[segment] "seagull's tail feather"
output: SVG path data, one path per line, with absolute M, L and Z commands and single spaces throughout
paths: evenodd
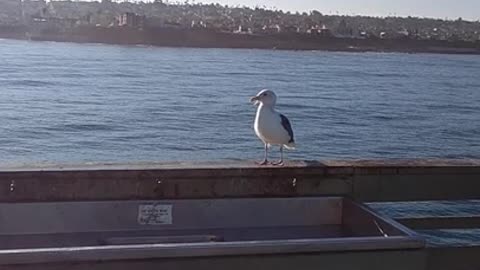
M 290 150 L 294 150 L 296 149 L 296 145 L 293 141 L 292 143 L 285 144 L 284 147 Z

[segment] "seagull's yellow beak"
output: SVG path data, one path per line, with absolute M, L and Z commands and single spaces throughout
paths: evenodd
M 251 97 L 250 102 L 254 104 L 252 105 L 256 105 L 255 106 L 259 104 L 260 102 L 260 97 L 258 96 L 253 96 L 255 97 Z

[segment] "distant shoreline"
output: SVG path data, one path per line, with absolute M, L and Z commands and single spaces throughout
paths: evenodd
M 463 54 L 480 54 L 480 42 L 432 40 L 398 39 L 380 39 L 376 38 L 362 39 L 327 37 L 293 33 L 256 35 L 250 34 L 238 34 L 202 29 L 190 29 L 156 28 L 141 30 L 129 28 L 78 27 L 68 31 L 54 32 L 30 33 L 28 29 L 23 28 L 15 29 L 0 29 L 0 38 L 42 41 L 50 41 L 84 43 L 97 43 L 127 45 L 144 45 L 166 47 L 218 48 L 267 49 L 290 50 L 311 50 L 357 52 L 385 52 L 418 53 Z

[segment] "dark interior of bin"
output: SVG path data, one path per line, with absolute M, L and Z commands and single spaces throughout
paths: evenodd
M 325 201 L 321 199 L 304 202 L 311 204 L 308 209 L 313 209 L 311 213 L 307 212 L 296 214 L 288 224 L 265 224 L 257 224 L 255 219 L 250 220 L 250 225 L 231 226 L 231 225 L 222 227 L 222 220 L 218 221 L 218 227 L 211 225 L 204 228 L 183 228 L 179 229 L 174 226 L 167 227 L 163 226 L 154 227 L 150 226 L 146 229 L 141 226 L 132 229 L 124 230 L 117 228 L 89 231 L 69 231 L 68 221 L 62 221 L 63 216 L 58 218 L 57 222 L 65 222 L 65 231 L 50 231 L 30 233 L 29 230 L 10 232 L 1 225 L 1 221 L 8 217 L 8 212 L 3 211 L 0 216 L 0 249 L 44 248 L 55 247 L 67 247 L 112 245 L 155 244 L 213 242 L 258 241 L 273 240 L 351 238 L 356 237 L 379 237 L 403 235 L 402 231 L 386 221 L 376 216 L 362 206 L 341 198 L 329 198 L 328 203 L 337 203 L 339 206 L 337 210 L 327 210 L 336 215 L 334 211 L 340 211 L 337 222 L 330 221 L 323 225 L 321 220 L 317 224 L 311 224 L 315 216 L 324 214 L 325 206 L 321 206 Z M 24 217 L 17 222 L 28 222 L 33 229 L 37 220 L 43 216 L 39 212 L 37 217 Z M 223 213 L 224 218 L 230 215 L 234 218 L 238 213 L 232 210 L 231 213 Z M 94 218 L 87 216 L 81 218 L 88 222 L 94 222 Z M 277 208 L 270 211 L 277 211 L 279 215 L 283 215 L 282 208 Z M 302 217 L 310 221 L 303 225 Z M 314 204 L 318 204 L 318 211 L 315 210 Z M 55 219 L 55 216 L 49 215 L 50 219 Z M 282 217 L 282 220 L 288 220 L 288 217 Z M 70 210 L 75 212 L 75 205 Z M 276 216 L 270 213 L 264 213 L 268 215 Z M 14 220 L 9 222 L 14 226 Z M 55 222 L 55 220 L 50 220 L 47 222 Z M 286 200 L 296 200 L 294 199 L 282 199 Z M 23 227 L 28 228 L 24 223 Z M 251 209 L 247 211 L 256 211 Z

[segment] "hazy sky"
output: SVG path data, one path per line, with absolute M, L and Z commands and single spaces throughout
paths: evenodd
M 480 0 L 384 0 L 196 0 L 195 2 L 228 4 L 229 5 L 265 6 L 270 8 L 275 7 L 279 9 L 293 11 L 306 11 L 315 9 L 325 14 L 345 14 L 350 15 L 355 14 L 364 15 L 385 16 L 389 15 L 406 16 L 410 15 L 424 17 L 446 18 L 455 19 L 459 17 L 471 20 L 480 20 Z

